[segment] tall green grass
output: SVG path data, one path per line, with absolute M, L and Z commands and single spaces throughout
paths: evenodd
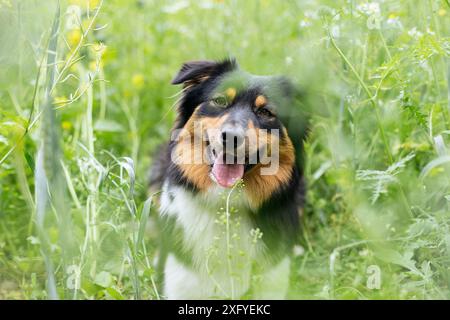
M 312 117 L 311 132 L 306 148 L 307 205 L 304 211 L 302 239 L 292 266 L 290 298 L 359 299 L 418 299 L 449 298 L 450 273 L 449 190 L 450 75 L 449 6 L 447 1 L 204 1 L 134 1 L 125 6 L 119 1 L 76 1 L 56 2 L 0 1 L 0 216 L 0 298 L 59 299 L 161 299 L 154 267 L 159 236 L 154 221 L 156 196 L 147 192 L 147 170 L 160 143 L 166 140 L 172 123 L 177 90 L 168 83 L 183 61 L 194 59 L 217 59 L 234 55 L 244 69 L 257 74 L 287 74 L 306 91 L 304 107 Z M 228 210 L 219 214 L 230 232 L 236 213 Z M 373 270 L 380 273 L 380 286 L 371 287 Z M 237 270 L 230 270 L 230 286 L 235 285 Z M 220 259 L 212 250 L 210 260 Z M 222 205 L 232 206 L 232 197 Z M 255 230 L 255 242 L 261 236 Z

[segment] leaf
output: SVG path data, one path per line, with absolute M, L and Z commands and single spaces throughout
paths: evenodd
M 125 299 L 120 292 L 119 292 L 115 289 L 111 287 L 107 287 L 109 288 L 106 288 L 106 292 L 113 298 L 117 300 L 123 300 Z
M 124 157 L 121 159 L 125 160 L 120 162 L 121 171 L 123 167 L 127 172 L 130 179 L 130 198 L 132 198 L 134 193 L 135 175 L 134 160 L 129 157 Z M 121 176 L 122 178 L 122 173 Z
M 94 283 L 104 288 L 106 288 L 110 287 L 113 281 L 113 279 L 110 273 L 105 271 L 102 271 L 95 276 Z
M 428 221 L 429 220 L 418 219 L 415 223 L 411 224 L 408 229 L 408 235 L 412 237 L 417 236 L 421 234 L 425 234 L 429 232 L 434 229 L 435 226 L 434 226 L 432 222 Z
M 406 163 L 415 157 L 415 155 L 413 152 L 391 165 L 384 171 L 378 170 L 358 170 L 356 173 L 356 179 L 362 181 L 373 181 L 373 183 L 369 185 L 369 188 L 372 189 L 372 205 L 377 201 L 381 194 L 387 193 L 387 188 L 389 184 L 397 181 L 395 176 L 399 174 L 401 169 L 405 167 Z
M 49 67 L 47 73 L 48 85 L 47 83 L 45 104 L 43 107 L 43 117 L 41 125 L 42 130 L 41 134 L 43 138 L 37 154 L 35 177 L 36 213 L 36 224 L 38 237 L 42 245 L 41 249 L 44 260 L 47 273 L 47 285 L 48 295 L 50 299 L 58 299 L 59 297 L 56 285 L 55 273 L 52 261 L 50 256 L 51 250 L 50 243 L 44 229 L 44 223 L 49 201 L 49 196 L 48 192 L 49 180 L 48 174 L 57 168 L 48 167 L 47 159 L 54 162 L 55 154 L 49 150 L 58 146 L 52 129 L 56 126 L 53 122 L 54 116 L 54 111 L 52 107 L 50 95 L 50 89 L 53 84 L 56 68 L 56 63 L 55 65 L 59 24 L 60 20 L 60 6 L 58 1 L 56 9 L 49 42 L 47 49 L 47 64 L 55 67 Z M 64 199 L 59 199 L 58 203 L 64 202 Z M 46 129 L 51 130 L 50 134 Z
M 427 116 L 421 112 L 418 106 L 413 103 L 409 97 L 404 97 L 402 100 L 402 108 L 408 112 L 408 115 L 410 119 L 412 119 L 416 120 L 420 127 L 421 127 L 428 132 Z
M 422 170 L 422 171 L 420 174 L 420 178 L 423 179 L 428 175 L 433 168 L 443 165 L 449 162 L 450 162 L 450 156 L 441 156 L 437 158 L 428 163 Z
M 32 171 L 33 173 L 35 170 L 35 162 L 33 157 L 29 152 L 25 151 L 25 157 L 28 165 Z
M 375 252 L 378 258 L 386 262 L 396 264 L 401 266 L 422 277 L 424 275 L 416 268 L 415 264 L 416 262 L 412 259 L 413 255 L 413 251 L 407 251 L 402 255 L 396 250 L 384 247 L 379 247 Z
M 138 247 L 142 243 L 148 218 L 150 211 L 152 203 L 153 196 L 152 194 L 144 203 L 144 205 L 141 212 L 138 234 L 136 242 L 136 247 Z

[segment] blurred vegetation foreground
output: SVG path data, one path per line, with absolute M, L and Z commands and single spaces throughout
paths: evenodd
M 255 74 L 286 74 L 307 92 L 312 119 L 311 134 L 306 147 L 308 192 L 301 244 L 296 249 L 289 299 L 450 299 L 450 66 L 450 4 L 443 0 L 398 1 L 384 0 L 370 2 L 361 0 L 215 1 L 208 0 L 148 1 L 64 1 L 0 0 L 0 299 L 162 299 L 154 269 L 156 247 L 153 220 L 157 208 L 147 193 L 147 170 L 152 161 L 151 155 L 162 141 L 168 140 L 178 92 L 169 82 L 183 61 L 234 56 L 245 70 Z

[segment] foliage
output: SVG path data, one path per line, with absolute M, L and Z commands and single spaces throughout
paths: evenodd
M 157 234 L 154 222 L 154 195 L 147 195 L 147 170 L 160 143 L 168 139 L 178 89 L 168 84 L 184 60 L 221 58 L 234 55 L 244 69 L 257 74 L 287 74 L 306 92 L 304 107 L 312 117 L 311 133 L 306 146 L 308 192 L 303 221 L 302 244 L 296 248 L 289 298 L 360 299 L 430 299 L 450 297 L 449 163 L 450 103 L 450 37 L 450 8 L 447 1 L 339 0 L 242 1 L 136 0 L 125 5 L 120 1 L 77 0 L 40 2 L 0 0 L 0 231 L 0 298 L 127 299 L 160 299 L 154 267 L 157 248 Z M 382 274 L 380 288 L 368 288 L 369 266 L 377 266 Z

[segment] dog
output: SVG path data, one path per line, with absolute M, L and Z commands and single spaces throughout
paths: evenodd
M 171 84 L 183 86 L 177 108 L 177 117 L 168 143 L 159 149 L 159 154 L 151 169 L 150 183 L 152 190 L 161 190 L 159 224 L 161 230 L 158 269 L 162 276 L 164 296 L 170 299 L 213 299 L 220 298 L 285 299 L 288 291 L 292 250 L 299 238 L 301 214 L 306 192 L 303 170 L 304 156 L 303 147 L 307 131 L 307 120 L 301 106 L 302 94 L 287 78 L 280 76 L 256 76 L 241 70 L 233 58 L 220 61 L 192 61 L 184 63 Z

